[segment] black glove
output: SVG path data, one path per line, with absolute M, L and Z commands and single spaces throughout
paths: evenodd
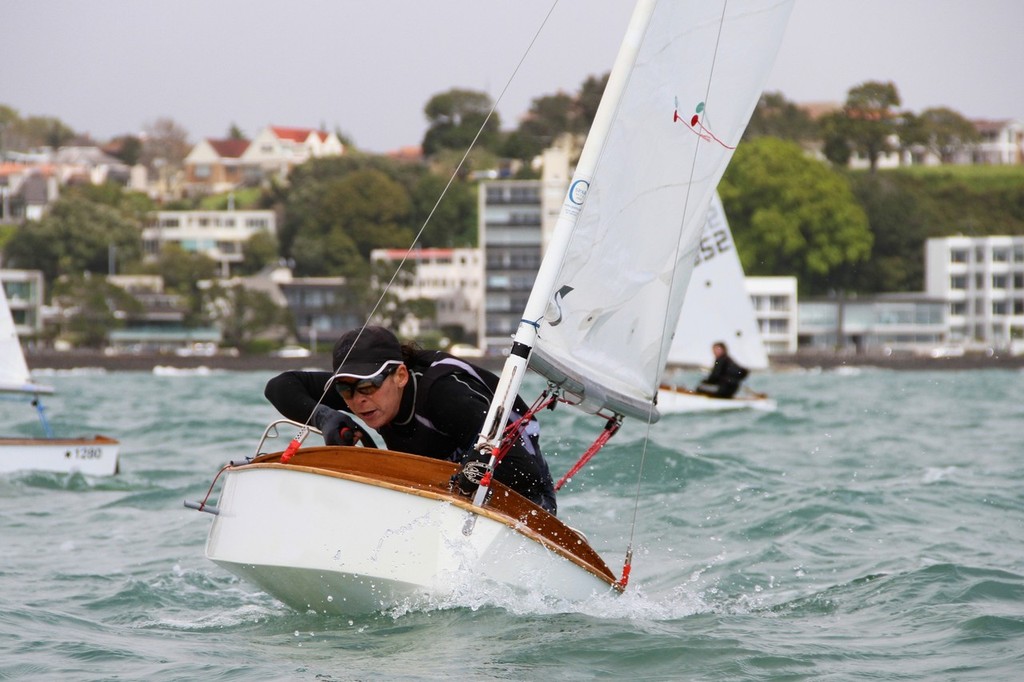
M 319 405 L 313 414 L 313 423 L 321 431 L 326 445 L 344 445 L 349 446 L 354 445 L 357 441 L 368 447 L 376 447 L 375 443 L 349 415 L 344 412 L 333 409 L 325 405 Z
M 462 466 L 459 472 L 452 477 L 452 486 L 462 494 L 468 496 L 474 494 L 485 474 L 491 456 L 474 450 L 462 460 Z

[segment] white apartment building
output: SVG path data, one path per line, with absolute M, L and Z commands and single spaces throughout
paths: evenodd
M 383 263 L 395 268 L 404 258 L 414 274 L 405 282 L 397 278 L 392 290 L 401 300 L 424 299 L 435 301 L 438 327 L 460 327 L 467 337 L 475 340 L 478 332 L 478 320 L 483 298 L 483 263 L 481 250 L 477 248 L 428 248 L 409 251 L 402 249 L 376 249 L 371 252 L 371 260 L 375 263 Z M 415 337 L 420 333 L 419 320 L 406 320 L 398 331 L 404 336 Z
M 926 243 L 925 278 L 926 294 L 947 301 L 949 310 L 950 342 L 970 348 L 988 348 L 1024 353 L 1024 236 L 1000 236 L 974 237 L 956 236 L 928 239 Z
M 797 351 L 798 339 L 798 310 L 797 281 L 795 277 L 745 277 L 746 290 L 751 299 L 762 340 L 768 355 L 781 354 L 792 354 Z
M 276 217 L 272 210 L 200 210 L 195 211 L 161 211 L 151 214 L 149 222 L 142 232 L 144 254 L 150 258 L 155 258 L 165 243 L 177 243 L 186 251 L 205 254 L 219 263 L 222 277 L 230 277 L 230 266 L 243 260 L 243 245 L 254 235 L 262 231 L 276 237 Z
M 544 248 L 552 233 L 564 200 L 570 178 L 568 152 L 560 147 L 544 150 L 541 180 L 504 180 L 479 183 L 479 241 L 485 262 L 485 277 L 483 299 L 479 319 L 479 347 L 487 353 L 497 354 L 507 349 L 520 321 L 536 277 Z
M 42 313 L 44 302 L 44 280 L 42 270 L 0 269 L 0 295 L 6 295 L 17 335 L 23 339 L 31 339 L 37 337 L 43 329 Z

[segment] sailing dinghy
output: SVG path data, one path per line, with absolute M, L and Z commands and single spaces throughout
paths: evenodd
M 790 0 L 732 0 L 726 1 L 640 0 L 635 9 L 510 350 L 476 447 L 499 467 L 505 440 L 516 437 L 521 423 L 507 419 L 527 369 L 534 369 L 549 380 L 536 409 L 564 402 L 600 417 L 605 429 L 558 485 L 562 486 L 629 416 L 650 423 L 657 420 L 656 393 L 693 265 L 710 199 L 762 91 L 791 9 Z M 298 610 L 344 615 L 421 604 L 428 607 L 468 583 L 492 582 L 513 591 L 575 601 L 622 590 L 628 581 L 630 548 L 620 577 L 611 571 L 582 535 L 485 475 L 472 499 L 452 493 L 449 482 L 456 464 L 391 451 L 349 447 L 300 447 L 311 428 L 298 424 L 299 432 L 285 450 L 267 452 L 264 439 L 251 460 L 226 465 L 202 501 L 185 504 L 214 515 L 205 550 L 208 558 Z M 220 476 L 224 483 L 218 500 L 209 500 Z
M 695 392 L 677 383 L 674 378 L 682 368 L 706 367 L 714 342 L 725 342 L 730 356 L 746 369 L 759 370 L 767 369 L 769 363 L 752 302 L 745 288 L 744 273 L 720 197 L 716 192 L 712 199 L 703 232 L 693 273 L 669 352 L 665 377 L 658 391 L 658 411 L 663 414 L 749 409 L 771 411 L 777 408 L 776 402 L 765 394 L 751 390 L 745 386 L 733 398 L 725 399 Z
M 35 407 L 45 437 L 0 436 L 0 474 L 26 470 L 66 473 L 79 473 L 95 476 L 113 475 L 117 472 L 119 444 L 117 440 L 99 435 L 90 437 L 54 438 L 42 402 L 42 396 L 52 394 L 54 388 L 32 382 L 25 357 L 17 333 L 7 297 L 0 285 L 0 394 L 30 403 Z

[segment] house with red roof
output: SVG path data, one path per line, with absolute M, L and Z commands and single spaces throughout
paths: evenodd
M 185 178 L 185 193 L 190 194 L 218 194 L 259 179 L 258 174 L 247 170 L 241 158 L 250 145 L 250 141 L 243 139 L 205 139 L 195 145 L 184 160 Z
M 344 154 L 344 146 L 336 134 L 313 129 L 276 126 L 267 126 L 251 141 L 240 139 L 206 139 L 195 145 L 185 160 L 185 191 L 189 194 L 213 194 L 225 192 L 240 186 L 257 184 L 268 178 L 285 179 L 293 167 L 310 159 Z
M 292 168 L 310 159 L 343 155 L 344 146 L 336 134 L 314 129 L 268 126 L 257 135 L 241 157 L 243 163 L 260 169 L 265 177 L 275 177 L 284 180 Z

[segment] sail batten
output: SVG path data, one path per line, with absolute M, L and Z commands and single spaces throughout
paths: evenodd
M 760 95 L 792 7 L 789 0 L 731 0 L 727 2 L 692 2 L 676 0 L 656 3 L 635 49 L 635 58 L 616 95 L 604 136 L 589 136 L 580 161 L 594 159 L 592 168 L 577 169 L 566 204 L 574 219 L 563 252 L 545 255 L 561 262 L 540 327 L 529 366 L 582 398 L 584 410 L 606 409 L 647 420 L 657 419 L 653 403 L 692 270 L 709 202 Z

